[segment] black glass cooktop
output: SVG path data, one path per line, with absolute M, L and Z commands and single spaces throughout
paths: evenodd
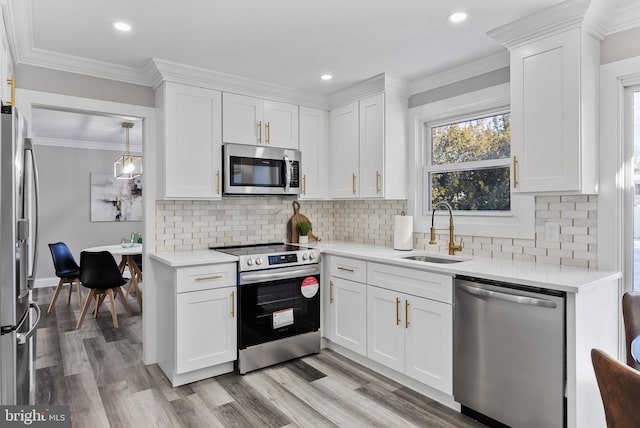
M 220 247 L 210 246 L 210 249 L 233 255 L 237 256 L 252 255 L 284 253 L 299 250 L 301 249 L 296 246 L 287 245 L 283 243 L 267 243 L 263 244 L 244 245 L 232 246 L 224 246 Z

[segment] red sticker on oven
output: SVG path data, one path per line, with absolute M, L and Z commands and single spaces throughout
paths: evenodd
M 314 297 L 317 293 L 319 289 L 319 285 L 318 280 L 314 277 L 309 276 L 304 279 L 301 284 L 301 291 L 304 297 L 309 298 Z

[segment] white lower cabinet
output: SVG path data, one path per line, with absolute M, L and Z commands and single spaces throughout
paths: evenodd
M 366 341 L 367 332 L 366 317 L 366 307 L 367 303 L 366 294 L 367 289 L 366 284 L 335 277 L 331 277 L 329 283 L 329 315 L 330 319 L 328 323 L 329 330 L 328 336 L 331 341 L 348 349 L 359 354 L 366 355 L 367 348 Z
M 200 369 L 235 360 L 237 351 L 235 307 L 236 286 L 223 288 L 177 294 L 176 306 L 177 321 L 176 330 L 176 373 L 182 373 Z M 206 337 L 202 336 L 206 331 Z
M 154 274 L 156 281 L 158 306 L 158 364 L 169 379 L 174 387 L 233 371 L 233 363 L 237 358 L 237 317 L 236 263 L 223 263 L 184 267 L 171 267 L 163 263 L 154 262 Z
M 452 394 L 452 306 L 447 304 L 369 285 L 367 291 L 367 344 L 367 357 L 377 362 L 448 394 Z

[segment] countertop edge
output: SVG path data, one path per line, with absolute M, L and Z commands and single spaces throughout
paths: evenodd
M 238 257 L 213 250 L 197 250 L 195 251 L 186 251 L 166 252 L 157 253 L 153 252 L 149 253 L 149 257 L 154 260 L 164 264 L 170 267 L 180 267 L 197 266 L 209 264 L 234 263 L 238 261 Z

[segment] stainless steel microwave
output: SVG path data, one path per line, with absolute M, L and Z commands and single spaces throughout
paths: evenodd
M 229 195 L 244 195 L 248 194 L 269 195 L 297 195 L 301 194 L 300 179 L 301 154 L 299 150 L 236 144 L 224 144 L 223 149 L 223 193 Z

